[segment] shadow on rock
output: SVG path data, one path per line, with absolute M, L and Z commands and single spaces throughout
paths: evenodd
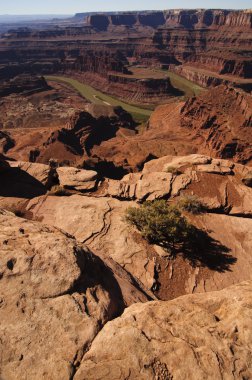
M 83 254 L 83 250 L 76 248 L 76 257 L 79 268 L 80 267 L 82 274 L 74 285 L 73 290 L 72 288 L 71 293 L 77 292 L 80 293 L 85 294 L 88 288 L 92 292 L 92 296 L 97 303 L 99 298 L 99 293 L 98 286 L 102 286 L 109 294 L 110 302 L 109 310 L 106 311 L 109 313 L 109 319 L 111 319 L 121 315 L 125 307 L 124 299 L 122 294 L 121 289 L 113 273 L 110 268 L 106 266 L 104 262 L 98 257 L 91 253 L 91 252 Z M 88 305 L 85 306 L 88 308 Z M 87 313 L 89 313 L 87 309 Z
M 218 241 L 214 239 L 207 233 L 194 227 L 191 236 L 183 246 L 183 248 L 180 252 L 184 258 L 190 262 L 192 266 L 197 267 L 195 266 L 207 267 L 212 270 L 220 272 L 230 271 L 231 266 L 236 263 L 237 259 L 230 254 L 230 249 L 222 244 Z
M 7 168 L 9 169 L 2 172 L 0 172 L 0 196 L 9 197 L 26 198 L 30 199 L 37 196 L 44 195 L 47 191 L 46 187 L 40 182 L 36 179 L 24 171 L 19 168 Z

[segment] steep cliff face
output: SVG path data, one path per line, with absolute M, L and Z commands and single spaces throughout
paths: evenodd
M 126 58 L 118 51 L 108 51 L 104 48 L 91 50 L 93 49 L 90 48 L 86 50 L 78 47 L 69 51 L 61 47 L 58 49 L 49 51 L 43 46 L 42 50 L 34 47 L 29 52 L 33 58 L 33 62 L 29 62 L 27 55 L 28 53 L 21 48 L 15 51 L 11 49 L 0 53 L 0 61 L 11 61 L 16 63 L 10 66 L 4 64 L 0 65 L 0 80 L 8 79 L 21 74 L 34 74 L 38 73 L 43 74 L 50 74 L 67 71 L 86 72 L 92 72 L 107 76 L 108 71 L 113 71 L 121 73 L 129 73 L 125 65 L 127 62 Z
M 93 152 L 100 157 L 108 158 L 118 165 L 123 163 L 124 158 L 127 157 L 127 164 L 136 171 L 148 157 L 161 157 L 165 155 L 183 155 L 195 153 L 208 154 L 215 157 L 229 158 L 240 163 L 252 163 L 252 154 L 251 129 L 252 117 L 251 113 L 252 107 L 251 96 L 240 90 L 219 86 L 203 93 L 186 102 L 172 103 L 159 106 L 152 114 L 148 123 L 148 128 L 139 135 L 126 137 L 118 136 L 93 148 Z
M 108 78 L 109 82 L 108 91 L 110 93 L 120 93 L 123 98 L 130 102 L 138 103 L 143 104 L 145 103 L 158 104 L 158 102 L 163 102 L 167 99 L 172 96 L 176 96 L 183 95 L 183 92 L 173 87 L 169 78 L 151 79 L 140 79 L 117 75 L 109 74 Z
M 47 83 L 44 78 L 24 76 L 20 76 L 12 79 L 1 84 L 0 93 L 0 97 L 8 96 L 8 95 L 16 93 L 22 93 L 29 94 L 36 93 L 42 91 L 48 90 L 49 88 L 48 84 Z
M 109 71 L 126 72 L 128 59 L 132 59 L 140 64 L 156 66 L 183 65 L 189 64 L 196 68 L 204 68 L 221 75 L 232 75 L 239 78 L 251 78 L 252 73 L 251 48 L 252 44 L 251 11 L 199 10 L 181 10 L 177 11 L 106 14 L 93 14 L 88 16 L 85 23 L 79 26 L 73 25 L 65 27 L 51 28 L 40 30 L 33 30 L 29 28 L 21 28 L 17 30 L 12 30 L 2 36 L 0 43 L 0 78 L 17 74 L 18 72 L 39 73 L 65 72 L 69 70 L 86 72 L 93 71 L 103 76 Z
M 210 27 L 214 28 L 219 27 L 241 27 L 247 29 L 251 29 L 252 23 L 251 12 L 241 11 L 215 10 L 201 10 L 198 9 L 194 10 L 173 10 L 161 12 L 134 12 L 128 13 L 108 14 L 90 15 L 87 19 L 87 24 L 101 30 L 104 30 L 110 26 L 114 25 L 134 26 L 134 25 L 149 26 L 155 28 L 159 26 L 176 27 L 190 29 L 206 27 Z
M 218 86 L 222 84 L 240 88 L 247 92 L 252 92 L 252 83 L 251 79 L 247 78 L 240 78 L 236 81 L 237 77 L 230 75 L 224 75 L 216 74 L 199 66 L 199 64 L 195 57 L 194 62 L 198 67 L 193 66 L 193 62 L 189 65 L 178 65 L 180 66 L 172 65 L 170 66 L 170 70 L 178 74 L 192 82 L 196 83 L 204 88 L 214 87 Z M 235 73 L 241 75 L 241 77 L 246 76 L 251 76 L 251 69 L 248 70 L 249 62 L 245 63 L 236 63 L 233 61 L 231 65 Z M 220 65 L 220 71 L 222 72 L 221 66 L 224 65 L 225 67 L 225 60 L 220 58 L 218 61 L 218 65 Z M 209 62 L 209 66 L 212 59 L 205 58 L 204 63 Z M 203 61 L 199 58 L 199 62 Z M 229 64 L 231 63 L 229 60 Z
M 158 107 L 152 114 L 146 127 L 138 134 L 131 116 L 121 109 L 107 106 L 89 106 L 77 97 L 73 98 L 73 103 L 79 102 L 80 109 L 86 108 L 86 113 L 70 104 L 68 98 L 73 96 L 72 92 L 63 87 L 66 93 L 53 90 L 28 97 L 13 96 L 2 98 L 0 106 L 0 127 L 5 129 L 0 137 L 0 151 L 12 158 L 47 163 L 50 158 L 55 158 L 61 163 L 67 162 L 72 165 L 84 165 L 110 177 L 119 178 L 130 171 L 139 171 L 147 160 L 165 155 L 182 155 L 194 153 L 209 154 L 214 157 L 229 158 L 242 163 L 252 163 L 251 139 L 252 111 L 251 96 L 240 90 L 224 86 L 219 86 L 189 100 L 165 104 Z M 161 93 L 158 99 L 156 90 L 141 84 L 137 93 L 130 83 L 127 87 L 127 91 L 123 91 L 124 83 L 115 83 L 111 82 L 125 98 L 130 94 L 134 101 L 144 102 L 150 98 L 160 100 L 165 96 L 166 88 Z M 61 101 L 53 102 L 54 96 L 61 97 Z M 168 86 L 168 96 L 174 95 Z

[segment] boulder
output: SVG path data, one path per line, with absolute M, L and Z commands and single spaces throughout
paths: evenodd
M 215 174 L 229 175 L 233 174 L 233 169 L 235 165 L 233 162 L 226 160 L 217 159 L 213 159 L 211 162 L 211 164 L 203 165 L 198 165 L 197 168 L 198 171 L 203 172 Z
M 122 181 L 108 180 L 107 182 L 108 186 L 105 187 L 104 195 L 108 195 L 113 197 L 129 199 L 136 199 L 140 201 L 148 200 L 149 201 L 160 198 L 169 196 L 171 190 L 172 174 L 168 173 L 160 172 L 154 172 L 152 173 L 131 173 L 123 177 Z
M 94 340 L 90 349 L 85 355 L 73 380 L 81 380 L 85 379 L 94 380 L 149 379 L 156 379 L 177 380 L 192 379 L 196 380 L 209 379 L 221 380 L 226 379 L 248 379 L 252 377 L 252 360 L 251 356 L 252 344 L 252 332 L 251 328 L 252 312 L 252 282 L 245 282 L 221 291 L 211 293 L 186 296 L 167 302 L 154 302 L 143 304 L 136 304 L 127 309 L 122 316 L 108 323 Z
M 67 188 L 74 189 L 78 191 L 90 191 L 95 189 L 97 182 L 97 174 L 95 171 L 89 170 L 84 170 L 72 167 L 58 167 L 57 170 L 58 177 L 60 186 Z
M 1 248 L 0 267 L 0 353 L 1 363 L 0 378 L 12 380 L 17 379 L 23 380 L 32 379 L 72 379 L 82 357 L 96 335 L 107 321 L 119 315 L 125 307 L 133 302 L 146 301 L 148 298 L 130 282 L 125 274 L 114 265 L 115 273 L 85 247 L 77 243 L 73 237 L 60 231 L 56 228 L 18 218 L 11 213 L 0 210 L 0 244 Z M 116 277 L 126 286 L 126 292 L 122 291 Z

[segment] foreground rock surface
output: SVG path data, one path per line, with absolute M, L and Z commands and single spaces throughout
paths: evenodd
M 83 355 L 98 332 L 107 321 L 121 314 L 125 306 L 134 302 L 145 301 L 149 298 L 131 284 L 127 276 L 119 269 L 115 273 L 84 246 L 76 243 L 74 238 L 61 232 L 57 229 L 18 218 L 11 213 L 4 211 L 0 211 L 0 223 L 1 227 L 0 238 L 1 253 L 0 264 L 0 378 L 9 380 L 16 379 L 24 380 L 33 379 L 72 379 L 75 372 Z M 124 285 L 124 290 L 120 289 L 119 281 Z M 111 264 L 115 270 L 117 265 Z
M 90 350 L 84 357 L 80 367 L 73 380 L 88 380 L 153 379 L 179 380 L 190 379 L 198 380 L 207 379 L 250 379 L 252 375 L 252 360 L 251 356 L 252 342 L 251 322 L 252 318 L 252 282 L 245 282 L 218 292 L 189 296 L 185 296 L 169 302 L 155 302 L 134 305 L 127 309 L 122 316 L 113 321 L 108 323 L 95 339 Z
M 252 261 L 251 253 L 252 241 L 252 219 L 210 213 L 190 216 L 191 221 L 203 234 L 202 239 L 194 244 L 189 252 L 183 251 L 173 260 L 166 257 L 167 253 L 159 247 L 148 244 L 136 231 L 128 226 L 124 220 L 126 207 L 136 206 L 135 201 L 121 201 L 113 198 L 76 195 L 58 197 L 50 196 L 35 198 L 28 203 L 26 210 L 31 217 L 44 223 L 56 226 L 72 234 L 80 241 L 85 243 L 103 259 L 111 258 L 115 261 L 148 289 L 155 289 L 155 284 L 159 283 L 157 295 L 163 299 L 171 299 L 187 293 L 208 291 L 222 289 L 227 286 L 246 280 L 252 279 L 251 275 Z
M 111 259 L 128 272 L 147 289 L 154 291 L 157 296 L 165 300 L 174 298 L 188 293 L 218 290 L 236 283 L 251 279 L 252 258 L 250 253 L 252 248 L 252 189 L 243 183 L 243 178 L 251 171 L 249 167 L 226 160 L 213 159 L 208 156 L 195 154 L 187 156 L 166 156 L 146 163 L 142 172 L 128 174 L 121 180 L 105 180 L 94 193 L 83 196 L 79 194 L 58 197 L 45 195 L 28 201 L 23 208 L 28 217 L 60 228 L 75 236 L 79 241 L 85 243 L 104 260 Z M 207 206 L 207 211 L 200 215 L 187 215 L 191 222 L 201 233 L 201 238 L 193 243 L 189 251 L 183 249 L 174 260 L 160 247 L 147 243 L 136 230 L 129 227 L 124 220 L 127 207 L 135 207 L 140 202 L 157 198 L 166 198 L 171 202 L 176 202 L 189 196 L 194 196 Z M 0 199 L 0 203 L 6 207 L 6 201 Z M 9 208 L 12 205 L 8 199 Z

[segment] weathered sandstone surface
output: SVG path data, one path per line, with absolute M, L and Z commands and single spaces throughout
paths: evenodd
M 249 380 L 252 376 L 252 313 L 252 152 L 251 51 L 252 11 L 200 10 L 178 10 L 161 12 L 144 12 L 78 15 L 59 24 L 11 30 L 0 35 L 0 340 L 0 380 L 69 380 L 128 379 L 179 380 L 190 379 Z M 162 198 L 169 204 L 179 204 L 187 199 L 196 199 L 205 207 L 198 213 L 181 210 L 182 215 L 194 226 L 195 235 L 171 251 L 144 239 L 138 231 L 125 221 L 127 207 L 140 207 L 143 202 Z M 158 107 L 146 124 L 137 125 L 129 114 L 119 107 L 91 105 L 64 84 L 46 83 L 43 74 L 73 77 L 102 91 L 134 103 L 160 103 L 169 98 L 169 102 Z M 173 85 L 173 80 L 164 77 L 164 72 L 156 69 L 169 69 L 205 87 L 216 87 L 186 101 Z M 146 72 L 153 73 L 153 77 L 145 77 Z
M 97 174 L 95 171 L 87 170 L 83 170 L 74 168 L 64 167 L 60 167 L 56 169 L 57 174 L 59 183 L 59 185 L 65 188 L 70 188 L 81 191 L 94 190 L 96 186 L 97 182 Z
M 252 335 L 251 336 L 252 302 L 251 282 L 245 282 L 221 291 L 205 294 L 186 296 L 167 302 L 155 302 L 134 305 L 127 309 L 121 317 L 107 324 L 95 339 L 88 353 L 84 355 L 81 365 L 74 378 L 76 380 L 91 379 L 95 380 L 102 379 L 162 379 L 175 380 L 192 379 L 196 380 L 205 379 L 243 379 L 252 377 L 251 347 Z
M 249 179 L 251 175 L 251 167 L 228 160 L 218 159 L 205 155 L 194 154 L 185 156 L 166 156 L 146 162 L 141 172 L 128 174 L 120 180 L 100 178 L 95 171 L 66 167 L 57 167 L 57 163 L 43 164 L 9 161 L 0 154 L 0 319 L 0 377 L 4 379 L 60 379 L 64 380 L 105 379 L 213 379 L 246 379 L 251 377 L 251 320 L 252 300 L 251 296 L 252 194 Z M 179 250 L 174 257 L 158 245 L 153 245 L 144 240 L 137 231 L 125 222 L 125 210 L 130 206 L 138 207 L 140 202 L 162 198 L 173 204 L 188 196 L 195 196 L 207 206 L 206 211 L 199 214 L 184 212 L 184 216 L 198 229 L 197 239 Z M 54 196 L 55 183 L 70 195 Z
M 121 180 L 106 180 L 97 182 L 95 186 L 90 186 L 90 178 L 97 178 L 92 171 L 79 171 L 84 176 L 71 186 L 65 186 L 73 191 L 67 196 L 56 196 L 51 192 L 28 200 L 24 196 L 21 202 L 19 194 L 14 195 L 20 199 L 16 203 L 7 195 L 0 198 L 0 205 L 16 212 L 18 210 L 24 216 L 62 229 L 75 236 L 77 240 L 86 244 L 105 261 L 112 259 L 134 277 L 142 287 L 150 290 L 161 299 L 171 299 L 183 294 L 221 289 L 234 283 L 251 279 L 251 260 L 252 226 L 251 222 L 252 208 L 252 189 L 242 181 L 251 174 L 250 167 L 224 160 L 213 159 L 208 156 L 192 155 L 178 157 L 168 156 L 146 163 L 142 172 L 127 175 Z M 202 233 L 189 250 L 181 250 L 175 259 L 170 258 L 168 253 L 158 246 L 150 245 L 133 229 L 128 226 L 124 219 L 126 209 L 142 201 L 163 198 L 173 202 L 192 195 L 197 196 L 200 201 L 207 206 L 207 211 L 199 215 L 187 215 L 192 224 Z M 77 168 L 59 168 L 58 170 L 75 173 Z M 85 194 L 79 192 L 80 187 Z
M 145 302 L 148 298 L 143 291 L 135 287 L 129 275 L 119 268 L 110 260 L 109 264 L 113 270 L 90 252 L 86 247 L 76 242 L 74 238 L 55 228 L 28 221 L 17 217 L 11 213 L 1 210 L 0 215 L 1 230 L 0 235 L 1 254 L 0 261 L 0 375 L 2 379 L 72 379 L 84 353 L 88 350 L 91 343 L 94 338 L 107 321 L 121 314 L 124 307 L 136 302 Z

